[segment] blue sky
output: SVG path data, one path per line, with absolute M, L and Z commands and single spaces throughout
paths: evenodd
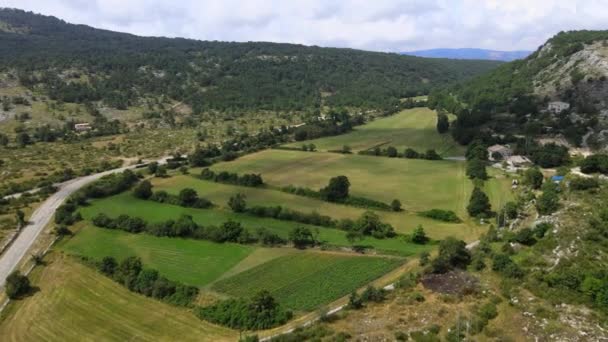
M 148 0 L 0 0 L 0 7 L 13 7 L 56 16 L 69 22 L 149 36 L 183 37 L 206 40 L 241 41 L 265 41 L 299 43 L 309 45 L 344 47 L 381 51 L 409 51 L 417 49 L 471 47 L 505 50 L 534 50 L 547 39 L 561 30 L 584 29 L 608 29 L 608 0 L 388 0 L 347 0 L 343 1 L 321 0 L 197 0 L 170 1 Z

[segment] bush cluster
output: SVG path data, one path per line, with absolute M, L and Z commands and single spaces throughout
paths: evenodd
M 178 219 L 155 223 L 149 223 L 140 218 L 121 215 L 115 218 L 111 218 L 101 212 L 91 220 L 95 226 L 103 228 L 123 230 L 132 233 L 145 233 L 156 236 L 177 237 L 188 237 L 196 239 L 208 240 L 220 243 L 229 242 L 248 243 L 255 242 L 255 238 L 238 222 L 228 220 L 219 226 L 201 226 L 195 223 L 190 215 L 183 215 Z
M 78 194 L 88 198 L 99 198 L 106 197 L 120 193 L 128 189 L 139 181 L 138 177 L 130 170 L 126 170 L 121 173 L 116 173 L 104 176 L 95 182 L 83 187 Z
M 260 174 L 245 174 L 241 176 L 235 173 L 231 173 L 226 171 L 222 171 L 217 173 L 207 168 L 206 168 L 201 171 L 201 179 L 222 183 L 231 184 L 243 186 L 254 187 L 259 187 L 264 185 L 263 179 Z
M 403 153 L 398 152 L 397 148 L 390 146 L 382 150 L 379 146 L 372 149 L 358 152 L 358 154 L 363 155 L 376 156 L 380 156 L 392 158 L 422 159 L 429 160 L 442 160 L 442 157 L 433 149 L 428 149 L 425 153 L 421 153 L 411 148 L 406 148 Z
M 129 257 L 118 263 L 113 257 L 105 257 L 96 265 L 99 271 L 127 288 L 131 291 L 139 293 L 149 297 L 155 298 L 174 305 L 183 306 L 190 306 L 198 294 L 198 288 L 171 281 L 160 275 L 157 270 L 144 268 L 140 259 L 136 257 Z
M 248 299 L 241 298 L 224 300 L 214 305 L 206 307 L 199 307 L 195 310 L 195 314 L 200 318 L 208 321 L 235 329 L 244 330 L 255 330 L 268 329 L 285 323 L 292 318 L 293 314 L 289 311 L 283 309 L 275 300 L 268 291 L 261 291 L 252 298 Z
M 333 202 L 368 209 L 374 209 L 379 210 L 392 211 L 393 207 L 389 204 L 371 199 L 362 197 L 354 196 L 349 196 L 343 199 L 331 201 Z M 298 187 L 291 185 L 281 188 L 281 191 L 288 193 L 322 200 L 326 200 L 322 192 L 313 190 L 309 188 L 303 187 Z
M 434 209 L 417 213 L 421 216 L 441 221 L 446 222 L 455 223 L 459 223 L 463 221 L 452 211 L 450 210 Z
M 150 200 L 158 202 L 163 203 L 185 207 L 205 209 L 213 206 L 212 202 L 204 198 L 199 197 L 195 190 L 189 188 L 185 188 L 180 191 L 179 195 L 172 195 L 162 190 L 154 192 L 149 198 Z
M 608 174 L 608 155 L 604 154 L 595 154 L 587 157 L 580 163 L 581 171 L 582 172 L 587 174 L 596 173 Z

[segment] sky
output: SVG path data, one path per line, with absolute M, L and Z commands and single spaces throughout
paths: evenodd
M 266 41 L 396 52 L 435 48 L 480 48 L 502 50 L 534 50 L 550 37 L 562 30 L 587 29 L 608 29 L 608 0 L 342 0 L 165 0 L 0 0 L 0 7 L 12 7 L 58 17 L 72 23 L 147 36 L 183 37 L 204 40 L 239 41 Z

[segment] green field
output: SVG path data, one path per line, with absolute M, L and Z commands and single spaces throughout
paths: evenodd
M 459 156 L 464 154 L 464 148 L 456 143 L 449 134 L 438 134 L 436 130 L 437 117 L 436 112 L 427 108 L 416 108 L 405 110 L 392 116 L 378 119 L 362 126 L 356 127 L 352 133 L 336 136 L 316 139 L 309 141 L 292 143 L 285 146 L 298 148 L 304 143 L 314 143 L 318 149 L 324 151 L 341 149 L 345 145 L 350 146 L 354 152 L 372 148 L 379 145 L 383 147 L 394 146 L 401 152 L 408 147 L 424 153 L 427 149 L 434 149 L 443 156 Z
M 246 257 L 253 251 L 255 247 L 235 244 L 218 244 L 206 241 L 174 238 L 157 237 L 141 234 L 132 234 L 124 232 L 87 226 L 66 242 L 59 247 L 68 253 L 92 258 L 98 260 L 106 256 L 112 256 L 120 260 L 129 256 L 140 256 L 145 266 L 156 269 L 169 279 L 197 286 L 204 286 L 215 280 Z
M 356 220 L 366 209 L 326 202 L 312 198 L 294 195 L 269 188 L 255 188 L 230 185 L 201 180 L 193 176 L 186 176 L 181 175 L 162 179 L 154 179 L 153 183 L 156 190 L 164 190 L 174 194 L 187 187 L 195 189 L 198 193 L 214 202 L 221 207 L 227 207 L 226 203 L 231 195 L 238 193 L 247 195 L 247 203 L 251 206 L 256 205 L 273 206 L 278 205 L 305 212 L 316 211 L 323 215 L 327 215 L 336 219 L 350 218 Z M 421 217 L 412 211 L 393 212 L 383 211 L 376 211 L 383 221 L 390 223 L 400 233 L 409 234 L 419 224 L 423 225 L 427 233 L 433 238 L 440 239 L 450 235 L 465 239 L 469 239 L 479 233 L 478 227 L 461 224 L 446 223 Z M 341 245 L 345 240 L 341 239 Z M 287 222 L 283 224 L 291 224 Z
M 201 225 L 219 225 L 229 220 L 241 222 L 243 226 L 254 231 L 258 228 L 264 228 L 275 233 L 284 238 L 288 236 L 289 231 L 297 225 L 319 230 L 318 239 L 331 245 L 346 246 L 352 246 L 346 238 L 346 232 L 336 229 L 312 226 L 290 221 L 283 221 L 270 218 L 262 218 L 244 214 L 239 214 L 228 210 L 208 209 L 195 209 L 136 199 L 129 192 L 99 200 L 93 201 L 91 205 L 81 209 L 84 219 L 90 219 L 99 213 L 105 213 L 111 217 L 115 217 L 122 214 L 144 218 L 150 222 L 157 222 L 172 219 L 176 219 L 183 214 L 191 215 L 194 221 Z M 404 256 L 412 255 L 429 247 L 412 244 L 400 238 L 388 239 L 377 239 L 368 237 L 356 243 L 362 245 L 371 246 L 378 250 L 389 251 Z
M 327 185 L 330 178 L 340 175 L 347 176 L 351 184 L 351 194 L 371 198 L 389 203 L 394 199 L 400 199 L 405 210 L 412 211 L 426 210 L 430 208 L 448 209 L 463 214 L 472 187 L 471 182 L 465 177 L 465 163 L 453 161 L 434 161 L 390 158 L 318 152 L 313 153 L 279 150 L 266 150 L 245 156 L 234 161 L 214 165 L 212 169 L 217 171 L 224 170 L 240 173 L 260 173 L 265 181 L 271 185 L 282 186 L 293 185 L 319 189 Z
M 292 310 L 311 310 L 322 304 L 341 297 L 388 272 L 404 261 L 400 259 L 373 257 L 351 256 L 345 256 L 321 253 L 307 253 L 302 254 L 280 257 L 229 278 L 216 282 L 212 288 L 217 291 L 235 296 L 250 296 L 263 289 L 270 291 L 277 300 Z
M 238 333 L 200 320 L 189 311 L 136 294 L 105 276 L 69 257 L 53 252 L 45 258 L 47 265 L 35 268 L 30 277 L 32 284 L 40 289 L 36 293 L 22 300 L 12 301 L 4 311 L 5 318 L 0 322 L 0 340 L 7 342 L 36 341 L 238 341 Z

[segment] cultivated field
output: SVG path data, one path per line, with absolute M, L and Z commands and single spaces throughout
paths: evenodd
M 240 173 L 260 173 L 267 183 L 278 186 L 294 185 L 307 187 L 318 190 L 326 185 L 330 178 L 340 175 L 347 176 L 351 184 L 351 194 L 371 198 L 389 203 L 394 199 L 400 199 L 405 210 L 416 211 L 436 208 L 453 210 L 458 213 L 463 213 L 463 203 L 468 202 L 468 197 L 472 187 L 471 183 L 465 176 L 465 164 L 461 162 L 447 161 L 434 161 L 352 155 L 318 152 L 313 153 L 279 150 L 266 150 L 261 152 L 245 156 L 232 162 L 216 164 L 211 168 L 216 171 L 225 170 Z
M 338 219 L 348 218 L 356 220 L 366 209 L 331 203 L 311 198 L 289 194 L 269 187 L 259 188 L 244 187 L 205 181 L 197 178 L 193 175 L 179 176 L 162 179 L 154 179 L 153 184 L 157 190 L 164 190 L 174 194 L 187 187 L 195 189 L 199 194 L 211 200 L 219 206 L 227 210 L 227 202 L 229 197 L 237 193 L 245 194 L 249 205 L 258 205 L 273 206 L 278 205 L 305 212 L 317 211 L 321 214 Z M 427 233 L 433 238 L 440 239 L 451 235 L 467 240 L 479 235 L 481 227 L 470 225 L 446 223 L 418 216 L 415 211 L 407 210 L 400 212 L 376 211 L 382 220 L 391 224 L 399 232 L 407 234 L 412 232 L 415 227 L 419 224 L 423 225 Z M 342 244 L 347 243 L 343 232 L 338 231 L 334 234 L 342 236 L 340 240 L 331 240 L 336 244 Z M 389 244 L 391 240 L 376 240 L 375 244 L 381 245 Z M 261 219 L 252 217 L 247 219 L 247 224 L 253 224 Z M 230 213 L 232 218 L 245 219 L 240 215 Z M 282 227 L 293 224 L 289 222 L 281 221 Z M 122 200 L 114 203 L 119 208 Z M 268 227 L 273 230 L 274 225 L 269 223 Z M 192 172 L 198 174 L 198 170 Z
M 274 297 L 291 309 L 296 310 L 311 310 L 327 302 L 345 295 L 391 270 L 404 261 L 400 259 L 342 255 L 319 253 L 308 253 L 281 257 L 231 277 L 218 282 L 212 286 L 214 290 L 236 296 L 250 296 L 263 289 L 270 291 Z
M 437 117 L 436 112 L 427 108 L 416 108 L 405 110 L 392 116 L 375 120 L 365 125 L 357 127 L 353 132 L 342 135 L 322 138 L 304 142 L 296 142 L 285 146 L 300 148 L 303 143 L 314 143 L 318 149 L 324 151 L 341 149 L 346 144 L 354 151 L 366 150 L 377 146 L 387 147 L 394 146 L 401 152 L 408 147 L 424 153 L 427 149 L 434 149 L 443 156 L 459 156 L 464 154 L 464 148 L 456 143 L 449 134 L 438 134 L 436 130 Z
M 60 246 L 61 249 L 69 253 L 88 257 L 98 261 L 107 256 L 112 256 L 120 260 L 130 256 L 138 256 L 147 267 L 156 269 L 163 275 L 170 279 L 196 286 L 204 286 L 218 278 L 225 272 L 237 264 L 255 249 L 250 246 L 235 244 L 218 244 L 207 241 L 175 238 L 157 237 L 141 234 L 132 234 L 115 230 L 111 230 L 87 226 L 79 231 L 76 235 Z
M 0 334 L 2 341 L 174 341 L 234 341 L 238 339 L 238 333 L 200 320 L 187 310 L 179 308 L 133 293 L 110 279 L 70 258 L 54 252 L 46 266 L 36 268 L 31 277 L 34 285 L 39 287 L 39 291 L 27 298 L 10 304 L 0 324 Z
M 264 228 L 286 239 L 289 232 L 293 227 L 306 227 L 319 232 L 318 239 L 331 245 L 346 246 L 353 245 L 347 240 L 345 231 L 303 224 L 291 221 L 285 221 L 269 218 L 262 218 L 244 214 L 235 213 L 227 209 L 199 209 L 189 208 L 136 199 L 129 192 L 95 201 L 89 206 L 81 209 L 84 219 L 90 219 L 99 213 L 104 213 L 112 217 L 116 217 L 122 214 L 144 218 L 151 222 L 156 222 L 179 218 L 183 213 L 192 216 L 194 221 L 202 225 L 220 225 L 229 220 L 240 222 L 246 228 L 254 232 L 258 228 Z M 428 248 L 397 239 L 377 239 L 368 237 L 356 243 L 358 244 L 371 246 L 379 250 L 384 250 L 404 256 L 408 256 Z M 290 207 L 292 209 L 301 210 L 298 206 Z M 225 205 L 225 200 L 217 204 Z M 205 192 L 201 192 L 200 196 L 205 196 Z M 277 191 L 268 190 L 272 193 Z M 197 180 L 193 180 L 197 182 L 204 182 Z

